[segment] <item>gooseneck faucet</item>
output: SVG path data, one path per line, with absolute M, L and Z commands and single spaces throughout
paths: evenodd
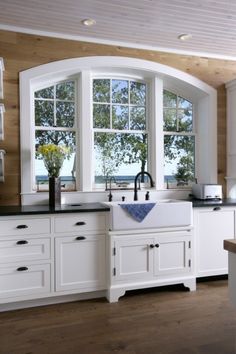
M 137 183 L 139 176 L 143 175 L 147 175 L 149 177 L 150 181 L 150 186 L 153 187 L 154 187 L 154 183 L 152 177 L 149 172 L 144 171 L 140 171 L 135 177 L 134 182 L 134 201 L 137 201 L 138 199 L 137 184 Z

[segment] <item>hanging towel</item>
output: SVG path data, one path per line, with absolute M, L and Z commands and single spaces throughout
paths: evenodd
M 119 204 L 121 208 L 128 212 L 136 221 L 141 222 L 142 222 L 155 205 L 155 203 L 147 203 L 143 204 L 139 203 L 141 204 Z

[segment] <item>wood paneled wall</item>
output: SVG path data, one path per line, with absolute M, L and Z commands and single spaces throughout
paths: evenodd
M 112 46 L 53 38 L 5 31 L 0 31 L 0 57 L 3 57 L 5 66 L 4 79 L 4 100 L 1 101 L 5 104 L 6 111 L 5 116 L 5 140 L 0 143 L 0 149 L 5 149 L 7 153 L 5 161 L 5 183 L 0 183 L 0 205 L 16 205 L 20 204 L 20 148 L 19 137 L 20 133 L 19 128 L 19 72 L 36 66 L 50 62 L 69 58 L 104 55 L 134 57 L 149 60 L 170 66 L 188 73 L 202 80 L 217 89 L 218 93 L 218 182 L 224 184 L 224 178 L 226 174 L 226 94 L 224 84 L 228 81 L 236 78 L 236 62 L 202 57 L 181 55 L 152 51 L 134 49 L 117 46 Z

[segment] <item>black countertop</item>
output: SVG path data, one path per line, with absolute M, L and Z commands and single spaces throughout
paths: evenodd
M 69 213 L 98 212 L 105 212 L 110 211 L 110 208 L 102 203 L 97 202 L 93 203 L 79 203 L 64 205 L 59 206 L 61 207 L 51 208 L 46 205 L 37 205 L 15 206 L 0 206 L 0 216 L 21 215 L 26 215 L 49 214 Z M 191 201 L 194 208 L 197 207 L 201 208 L 204 207 L 229 206 L 236 206 L 236 199 L 227 198 L 220 200 L 206 200 L 188 199 L 188 201 Z
M 0 206 L 0 216 L 21 215 L 47 214 L 67 213 L 71 213 L 76 212 L 74 213 L 91 212 L 105 212 L 110 210 L 110 208 L 102 203 L 97 202 L 95 203 L 80 203 L 65 205 L 61 205 L 60 207 L 52 208 L 46 205 L 39 205 L 17 206 Z
M 226 198 L 225 198 L 221 200 L 203 200 L 193 199 L 189 199 L 189 201 L 191 201 L 193 205 L 193 207 L 201 207 L 199 208 L 206 207 L 224 206 L 236 206 L 236 199 Z

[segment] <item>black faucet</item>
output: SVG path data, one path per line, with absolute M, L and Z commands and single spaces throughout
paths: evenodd
M 139 176 L 143 175 L 147 175 L 149 177 L 150 181 L 150 186 L 153 187 L 154 187 L 154 183 L 152 178 L 150 174 L 151 173 L 149 173 L 145 171 L 141 171 L 135 176 L 134 183 L 134 201 L 137 201 L 138 200 L 137 185 L 137 181 L 139 177 Z
M 111 202 L 113 197 L 111 191 L 112 187 L 111 189 L 112 180 L 114 180 L 115 183 L 116 181 L 116 180 L 114 176 L 112 176 L 111 178 L 110 176 L 109 185 L 109 192 L 110 190 L 108 197 L 109 202 Z

